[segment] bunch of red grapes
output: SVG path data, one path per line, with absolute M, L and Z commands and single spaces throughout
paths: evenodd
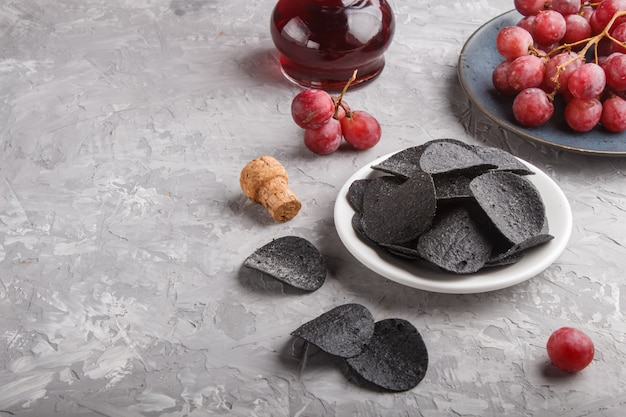
M 346 84 L 340 96 L 334 98 L 326 91 L 319 89 L 307 89 L 296 95 L 292 101 L 291 112 L 293 119 L 297 125 L 304 129 L 304 144 L 310 150 L 321 155 L 326 155 L 338 150 L 344 138 L 348 144 L 357 149 L 363 150 L 371 148 L 379 142 L 382 134 L 380 125 L 376 118 L 364 110 L 352 110 L 342 99 L 350 84 L 356 78 L 356 70 L 352 77 Z
M 542 125 L 551 119 L 555 112 L 554 103 L 556 97 L 561 96 L 565 100 L 564 117 L 571 129 L 578 132 L 587 132 L 599 125 L 610 132 L 620 132 L 626 130 L 626 0 L 603 0 L 590 2 L 579 0 L 514 0 L 516 10 L 524 16 L 517 25 L 504 27 L 496 35 L 496 48 L 505 59 L 495 67 L 492 76 L 493 85 L 501 94 L 513 96 L 513 114 L 518 123 L 529 128 Z

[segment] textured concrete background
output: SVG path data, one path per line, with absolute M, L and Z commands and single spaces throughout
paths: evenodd
M 0 2 L 0 415 L 37 416 L 503 416 L 622 416 L 626 406 L 625 323 L 626 299 L 626 159 L 577 155 L 535 145 L 505 132 L 472 108 L 457 81 L 456 62 L 464 41 L 484 22 L 512 8 L 512 1 L 393 1 L 398 27 L 382 76 L 369 86 L 349 92 L 349 104 L 372 112 L 383 125 L 383 139 L 377 147 L 360 153 L 346 149 L 322 158 L 307 151 L 289 114 L 290 102 L 299 89 L 282 79 L 268 31 L 273 0 L 24 0 Z M 403 287 L 363 268 L 343 247 L 334 229 L 332 210 L 338 190 L 354 171 L 378 156 L 442 136 L 501 147 L 545 170 L 563 188 L 573 209 L 574 229 L 567 250 L 548 270 L 517 286 L 481 295 L 444 295 Z M 346 301 L 362 303 L 378 318 L 407 318 L 420 330 L 430 351 L 430 368 L 424 381 L 412 391 L 396 394 L 375 392 L 359 385 L 342 366 L 318 352 L 300 369 L 297 349 L 289 333 L 304 322 Z M 259 246 L 289 233 L 310 239 L 328 259 L 330 277 L 319 291 L 303 295 L 242 266 L 243 260 Z M 266 154 L 276 157 L 288 170 L 293 191 L 303 200 L 303 209 L 293 221 L 278 225 L 240 192 L 238 174 L 247 161 Z M 566 324 L 584 329 L 596 342 L 596 361 L 582 373 L 564 376 L 549 366 L 544 346 L 551 331 Z

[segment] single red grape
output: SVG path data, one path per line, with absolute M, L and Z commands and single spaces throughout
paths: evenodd
M 568 77 L 574 70 L 582 65 L 582 61 L 575 52 L 562 52 L 550 58 L 545 65 L 544 85 L 549 92 L 553 91 L 556 87 L 558 93 L 563 93 L 567 91 Z M 556 81 L 552 79 L 556 77 Z M 562 69 L 561 66 L 565 66 Z
M 534 15 L 529 15 L 531 16 L 526 16 L 521 19 L 516 25 L 526 30 L 530 33 L 532 29 L 532 25 L 535 17 Z
M 552 5 L 552 9 L 560 13 L 565 16 L 566 15 L 574 14 L 578 13 L 582 5 L 582 0 L 552 0 L 551 7 Z
M 589 38 L 591 35 L 591 26 L 587 19 L 580 15 L 576 14 L 572 14 L 565 16 L 566 26 L 566 31 L 563 37 L 562 41 L 566 43 L 574 43 Z
M 591 339 L 582 331 L 571 327 L 564 327 L 555 331 L 549 338 L 546 346 L 548 355 L 553 364 L 558 368 L 567 372 L 577 372 L 583 369 L 589 365 L 593 359 L 594 355 L 594 345 Z
M 306 147 L 310 150 L 321 155 L 327 155 L 337 150 L 341 144 L 342 138 L 342 131 L 340 121 L 332 117 L 323 125 L 316 129 L 305 129 L 304 136 L 304 142 Z
M 350 112 L 350 107 L 342 98 L 340 102 L 339 101 L 339 97 L 333 97 L 333 101 L 336 108 L 335 117 L 340 121 L 346 116 L 347 112 Z
M 581 132 L 587 132 L 593 129 L 600 121 L 603 105 L 598 99 L 585 99 L 573 98 L 567 102 L 564 112 L 564 117 L 567 123 L 574 131 Z
M 497 91 L 501 94 L 506 95 L 513 95 L 518 92 L 509 84 L 508 79 L 509 69 L 512 61 L 506 59 L 496 66 L 492 74 L 492 82 Z
M 582 65 L 571 73 L 568 78 L 568 90 L 574 97 L 583 98 L 598 98 L 605 88 L 606 84 L 606 76 L 604 71 L 601 66 L 592 62 L 587 62 Z
M 623 54 L 619 52 L 615 52 L 605 56 L 599 56 L 598 64 L 605 70 L 605 75 L 606 73 L 606 69 L 605 67 L 607 62 L 612 58 L 618 55 Z
M 537 14 L 533 22 L 532 32 L 531 33 L 534 40 L 540 44 L 551 44 L 560 41 L 566 33 L 566 21 L 562 14 L 553 10 L 543 10 Z
M 614 28 L 611 33 L 612 37 L 617 40 L 623 43 L 626 42 L 626 23 L 621 23 Z M 619 52 L 626 53 L 626 47 L 622 46 L 622 45 L 615 42 L 611 42 L 611 52 Z
M 507 59 L 514 59 L 520 56 L 527 55 L 531 46 L 533 45 L 533 39 L 530 33 L 521 27 L 517 26 L 508 26 L 501 29 L 496 36 L 496 48 L 503 57 Z
M 545 91 L 539 88 L 529 88 L 520 92 L 515 98 L 513 102 L 513 113 L 516 120 L 522 125 L 528 127 L 535 127 L 545 124 L 551 118 L 554 113 L 554 106 L 552 102 Z
M 517 11 L 521 14 L 525 16 L 535 15 L 540 11 L 544 9 L 546 2 L 545 0 L 514 0 L 514 6 Z
M 604 28 L 600 22 L 599 21 L 597 13 L 595 13 L 595 8 L 594 11 L 590 16 L 589 19 L 588 18 L 592 31 L 592 35 L 596 35 L 600 33 Z
M 595 23 L 600 29 L 600 31 L 606 27 L 609 22 L 618 11 L 626 10 L 626 0 L 602 0 L 597 7 L 591 20 L 592 28 L 594 24 L 593 20 L 595 19 Z M 624 16 L 616 19 L 613 25 L 615 27 L 626 20 Z
M 600 58 L 607 55 L 611 54 L 613 52 L 612 49 L 613 42 L 609 39 L 606 37 L 602 37 L 604 38 L 600 39 L 596 47 L 596 51 L 594 51 L 594 56 L 597 52 L 598 57 Z
M 553 50 L 561 45 L 562 44 L 558 41 L 550 44 L 542 44 L 535 42 L 534 46 L 537 51 L 538 51 L 540 56 L 546 56 L 548 52 L 553 51 Z
M 595 10 L 591 5 L 584 5 L 580 10 L 580 15 L 584 17 L 587 21 L 590 21 L 591 16 L 594 14 Z
M 542 59 L 533 55 L 526 55 L 514 59 L 509 66 L 507 80 L 511 88 L 518 92 L 527 88 L 538 87 L 542 84 L 544 77 L 544 63 Z
M 608 99 L 603 102 L 603 107 L 601 121 L 602 125 L 608 130 L 612 132 L 621 132 L 626 130 L 626 100 L 616 96 Z
M 356 149 L 369 149 L 378 143 L 381 137 L 382 133 L 380 125 L 374 117 L 365 111 L 358 110 L 349 113 L 341 121 L 341 127 L 345 140 Z
M 305 129 L 317 129 L 324 125 L 333 115 L 335 110 L 334 103 L 330 95 L 325 91 L 317 89 L 307 89 L 296 95 L 292 101 L 291 106 L 291 111 L 293 119 L 298 126 Z
M 613 53 L 602 66 L 604 69 L 606 76 L 606 82 L 608 86 L 618 92 L 626 90 L 626 54 L 618 53 Z

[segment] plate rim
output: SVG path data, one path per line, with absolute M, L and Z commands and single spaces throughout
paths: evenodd
M 488 27 L 511 15 L 519 14 L 514 8 L 493 18 L 484 23 L 469 36 L 462 48 L 457 61 L 457 76 L 462 88 L 471 102 L 486 116 L 491 120 L 500 126 L 526 139 L 551 147 L 576 153 L 587 155 L 617 157 L 621 157 L 626 156 L 626 137 L 624 137 L 625 147 L 624 151 L 612 150 L 604 150 L 580 147 L 554 142 L 533 134 L 526 129 L 504 120 L 489 110 L 476 96 L 472 91 L 468 78 L 465 76 L 463 64 L 467 62 L 467 49 L 471 46 L 471 42 Z M 523 16 L 519 15 L 520 19 Z
M 401 263 L 410 262 L 386 253 L 381 249 L 365 242 L 356 233 L 352 227 L 351 221 L 355 211 L 349 203 L 347 196 L 350 185 L 356 180 L 385 174 L 370 168 L 400 151 L 396 151 L 382 156 L 364 165 L 351 175 L 341 188 L 334 205 L 334 220 L 335 228 L 343 245 L 362 265 L 381 276 L 390 280 L 406 286 L 436 293 L 459 294 L 473 294 L 493 291 L 510 287 L 530 279 L 547 269 L 564 251 L 571 237 L 573 220 L 571 208 L 565 194 L 554 180 L 536 166 L 520 158 L 515 157 L 536 173 L 528 176 L 535 186 L 538 178 L 550 186 L 551 198 L 557 200 L 562 207 L 561 211 L 552 209 L 549 214 L 562 216 L 565 229 L 562 234 L 539 247 L 530 249 L 531 252 L 552 247 L 542 259 L 542 261 L 534 264 L 523 273 L 518 273 L 509 278 L 499 271 L 506 270 L 507 266 L 488 268 L 469 275 L 448 273 L 434 268 L 440 276 L 447 277 L 452 281 L 440 281 L 415 275 L 389 261 L 392 260 Z M 400 274 L 390 273 L 389 269 L 381 266 L 381 262 L 392 266 L 396 271 L 403 270 Z M 538 187 L 545 205 L 546 201 L 544 186 Z M 365 254 L 362 248 L 367 248 Z M 355 247 L 354 242 L 358 242 Z

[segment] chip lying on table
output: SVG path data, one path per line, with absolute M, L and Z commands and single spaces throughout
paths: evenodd
M 316 247 L 306 239 L 296 236 L 284 236 L 266 244 L 256 250 L 244 260 L 244 266 L 261 272 L 295 288 L 307 291 L 314 291 L 320 288 L 325 281 L 327 273 L 325 259 Z
M 372 313 L 365 307 L 355 302 L 338 306 L 307 322 L 291 333 L 308 343 L 316 346 L 327 353 L 343 359 L 351 371 L 362 379 L 384 390 L 395 392 L 410 390 L 419 384 L 426 375 L 429 359 L 427 348 L 418 330 L 408 321 L 398 318 L 385 319 L 375 322 Z
M 424 260 L 452 273 L 471 274 L 485 267 L 507 265 L 518 261 L 524 256 L 524 251 L 553 239 L 549 232 L 544 203 L 538 191 L 526 176 L 534 174 L 526 165 L 507 152 L 497 148 L 471 145 L 454 139 L 438 139 L 399 152 L 371 167 L 384 175 L 377 177 L 357 180 L 350 185 L 347 198 L 355 212 L 352 222 L 354 230 L 369 242 L 405 259 Z

